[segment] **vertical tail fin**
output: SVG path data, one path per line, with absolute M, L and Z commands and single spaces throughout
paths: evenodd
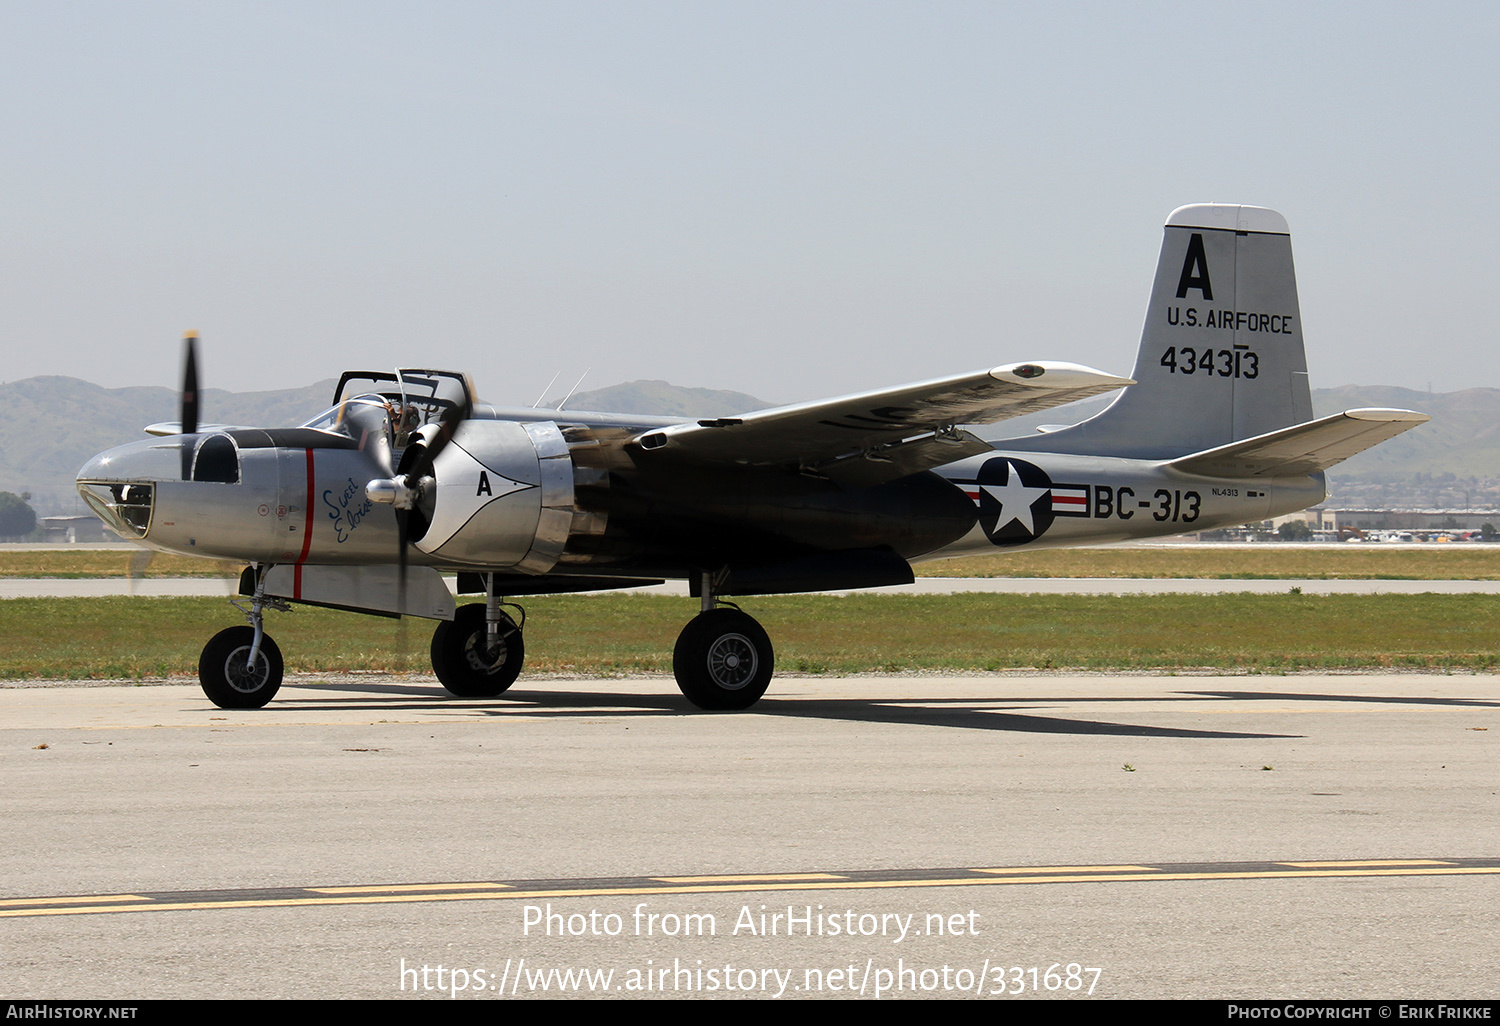
M 1115 402 L 1089 421 L 1025 441 L 1027 449 L 1163 460 L 1219 446 L 1313 419 L 1289 231 L 1281 214 L 1263 207 L 1209 204 L 1180 207 L 1169 216 L 1133 376 L 1138 383 L 1125 389 Z

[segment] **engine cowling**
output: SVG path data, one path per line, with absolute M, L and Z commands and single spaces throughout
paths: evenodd
M 420 550 L 444 561 L 508 568 L 515 572 L 538 574 L 549 572 L 563 554 L 575 519 L 573 463 L 566 440 L 556 424 L 469 420 L 432 462 L 432 482 L 425 485 L 422 506 L 427 526 L 415 543 Z

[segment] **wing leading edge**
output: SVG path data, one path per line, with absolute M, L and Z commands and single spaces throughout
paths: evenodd
M 790 466 L 853 486 L 864 486 L 892 480 L 991 450 L 991 446 L 958 426 L 993 422 L 1040 411 L 1129 385 L 1134 381 L 1071 363 L 1034 362 L 1007 365 L 962 375 L 750 413 L 742 417 L 705 420 L 660 428 L 637 435 L 633 440 L 648 458 L 750 466 Z

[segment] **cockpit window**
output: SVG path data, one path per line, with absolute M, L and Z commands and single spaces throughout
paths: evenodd
M 342 401 L 301 426 L 307 428 L 344 434 L 358 440 L 363 432 L 374 430 L 389 432 L 390 407 L 384 397 L 368 394 Z
M 383 395 L 364 394 L 341 401 L 301 427 L 338 434 L 353 439 L 359 449 L 371 454 L 384 466 L 392 462 L 391 449 L 395 436 L 392 421 L 396 409 Z
M 344 403 L 330 408 L 302 425 L 302 427 L 318 430 L 333 431 L 337 430 L 342 419 Z
M 235 444 L 228 435 L 215 434 L 207 437 L 199 444 L 193 467 L 192 480 L 202 482 L 238 483 L 240 478 L 238 453 Z

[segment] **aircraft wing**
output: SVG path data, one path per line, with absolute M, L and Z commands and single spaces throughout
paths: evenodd
M 1356 409 L 1214 448 L 1172 460 L 1166 466 L 1188 473 L 1213 477 L 1300 475 L 1325 470 L 1371 447 L 1430 420 L 1428 415 L 1412 411 L 1389 409 Z
M 991 446 L 957 426 L 991 422 L 1029 414 L 1135 383 L 1131 380 L 1070 363 L 1036 362 L 1010 365 L 888 389 L 764 410 L 739 417 L 704 420 L 648 430 L 633 438 L 646 458 L 748 466 L 789 466 L 858 487 L 895 479 L 991 450 Z
M 154 423 L 143 428 L 144 433 L 155 436 L 171 436 L 181 434 L 181 421 L 169 421 Z M 201 434 L 241 429 L 245 426 L 237 425 L 211 424 L 200 424 L 196 433 Z

